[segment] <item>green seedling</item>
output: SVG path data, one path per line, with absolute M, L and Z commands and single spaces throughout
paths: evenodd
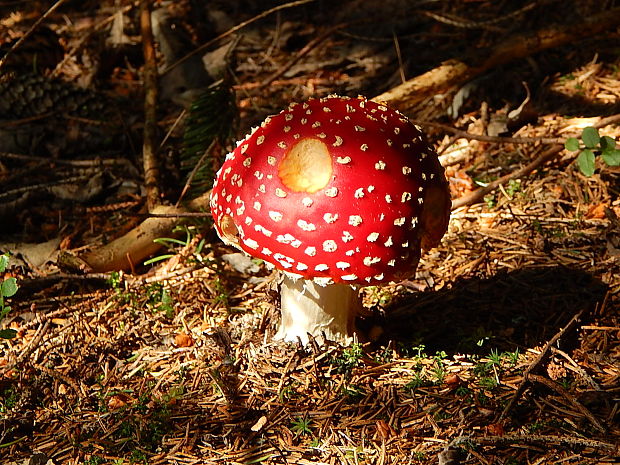
M 171 237 L 158 238 L 152 241 L 166 249 L 166 252 L 144 261 L 144 265 L 149 265 L 169 259 L 184 250 L 188 250 L 189 254 L 186 258 L 191 262 L 198 263 L 203 263 L 203 258 L 201 254 L 205 244 L 204 238 L 199 240 L 190 250 L 190 247 L 198 235 L 198 231 L 195 227 L 182 225 L 184 226 L 178 226 L 173 229 L 173 233 L 177 234 L 185 237 L 182 239 Z
M 313 421 L 305 416 L 303 417 L 299 417 L 292 422 L 291 429 L 297 436 L 304 434 L 312 434 L 311 423 Z
M 488 357 L 491 364 L 496 366 L 500 366 L 501 364 L 502 354 L 499 353 L 497 349 L 494 349 L 492 347 L 490 353 Z
M 497 387 L 498 385 L 496 378 L 490 376 L 488 377 L 484 377 L 480 378 L 479 383 L 482 388 L 490 391 Z
M 352 343 L 350 347 L 344 349 L 340 355 L 333 360 L 333 361 L 337 367 L 337 371 L 340 373 L 350 373 L 352 369 L 358 366 L 361 362 L 362 358 L 364 354 L 362 344 L 358 343 Z
M 172 318 L 174 315 L 174 301 L 168 290 L 160 283 L 154 283 L 146 287 L 147 301 L 147 306 L 154 311 L 160 311 L 165 313 L 167 318 Z
M 404 387 L 409 393 L 412 393 L 418 389 L 418 388 L 423 387 L 429 384 L 424 377 L 423 373 L 420 371 L 418 371 L 413 373 L 413 379 L 407 383 Z
M 520 355 L 519 349 L 518 348 L 513 352 L 508 352 L 505 354 L 511 366 L 515 366 L 518 363 Z
M 616 149 L 616 140 L 608 136 L 600 136 L 598 129 L 593 127 L 587 127 L 583 129 L 581 136 L 581 141 L 577 138 L 572 137 L 567 139 L 564 143 L 566 150 L 573 152 L 579 151 L 577 158 L 577 164 L 581 172 L 586 176 L 592 176 L 595 171 L 595 162 L 596 156 L 600 156 L 603 161 L 609 166 L 620 166 L 620 150 Z
M 10 277 L 0 281 L 0 322 L 6 317 L 11 310 L 11 306 L 7 305 L 5 299 L 11 297 L 16 294 L 18 288 L 16 278 Z M 0 329 L 0 339 L 10 339 L 15 337 L 17 333 L 12 329 Z M 8 266 L 9 261 L 9 257 L 6 253 L 0 256 L 0 273 L 4 272 Z

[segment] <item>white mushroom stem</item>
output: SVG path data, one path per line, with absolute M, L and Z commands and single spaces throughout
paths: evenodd
M 354 326 L 354 318 L 362 306 L 358 289 L 346 284 L 332 284 L 324 286 L 318 284 L 311 280 L 297 279 L 284 275 L 281 285 L 281 322 L 276 338 L 294 342 L 300 339 L 304 345 L 309 341 L 308 334 L 317 337 L 325 336 L 326 339 L 348 344 L 353 340 Z

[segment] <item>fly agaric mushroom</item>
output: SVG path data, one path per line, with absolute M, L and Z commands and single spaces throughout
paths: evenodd
M 229 153 L 218 174 L 211 194 L 211 209 L 217 232 L 223 241 L 271 264 L 283 272 L 281 287 L 281 320 L 277 338 L 307 343 L 309 334 L 348 343 L 354 331 L 354 316 L 361 306 L 358 287 L 401 280 L 414 275 L 420 256 L 420 250 L 436 246 L 447 229 L 450 211 L 448 184 L 435 152 L 426 141 L 420 129 L 399 113 L 381 104 L 361 98 L 331 96 L 290 106 L 277 115 L 269 117 Z

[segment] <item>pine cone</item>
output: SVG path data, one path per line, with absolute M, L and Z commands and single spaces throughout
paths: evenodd
M 106 107 L 106 102 L 100 94 L 56 79 L 51 79 L 43 76 L 31 74 L 24 74 L 6 78 L 0 82 L 0 119 L 18 119 L 31 117 L 53 112 L 83 117 L 96 116 L 100 119 Z

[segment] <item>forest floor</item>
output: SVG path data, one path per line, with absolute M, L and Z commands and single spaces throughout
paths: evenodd
M 365 308 L 357 323 L 370 342 L 343 347 L 336 344 L 286 344 L 272 339 L 278 320 L 276 276 L 259 263 L 245 264 L 203 221 L 188 222 L 151 265 L 132 263 L 132 271 L 79 273 L 59 266 L 59 252 L 78 256 L 98 248 L 137 226 L 146 216 L 141 156 L 144 122 L 139 2 L 123 1 L 62 2 L 28 38 L 15 47 L 0 74 L 0 136 L 0 252 L 11 252 L 9 269 L 0 280 L 16 277 L 19 287 L 0 328 L 16 330 L 16 337 L 0 341 L 0 463 L 5 464 L 432 464 L 616 464 L 620 455 L 620 170 L 597 159 L 593 176 L 585 176 L 575 162 L 577 153 L 561 149 L 564 140 L 593 125 L 604 135 L 620 139 L 620 63 L 618 26 L 589 36 L 583 28 L 581 40 L 562 40 L 535 54 L 524 53 L 405 106 L 407 97 L 389 102 L 423 126 L 445 165 L 455 206 L 443 243 L 423 256 L 414 280 L 363 289 Z M 338 6 L 309 1 L 268 13 L 279 1 L 211 2 L 201 9 L 192 2 L 153 2 L 152 9 L 166 13 L 173 27 L 154 29 L 160 61 L 166 52 L 163 42 L 185 54 L 221 34 L 206 48 L 208 75 L 188 77 L 202 61 L 161 77 L 157 129 L 162 198 L 175 204 L 185 183 L 178 155 L 183 151 L 187 83 L 216 81 L 222 71 L 232 81 L 238 118 L 230 140 L 216 144 L 212 158 L 220 161 L 233 140 L 292 101 L 333 94 L 377 96 L 456 58 L 472 66 L 510 39 L 557 24 L 579 26 L 604 9 L 617 12 L 617 2 L 481 2 L 461 2 L 347 1 Z M 1 2 L 0 7 L 0 59 L 50 6 L 51 2 Z M 101 95 L 122 108 L 123 126 L 110 124 Z M 64 91 L 61 83 L 47 86 L 29 75 L 35 63 L 40 74 L 78 87 Z M 509 178 L 546 153 L 545 163 Z M 478 190 L 500 179 L 497 189 Z M 96 99 L 80 91 L 97 89 Z M 88 115 L 70 113 L 88 107 Z

